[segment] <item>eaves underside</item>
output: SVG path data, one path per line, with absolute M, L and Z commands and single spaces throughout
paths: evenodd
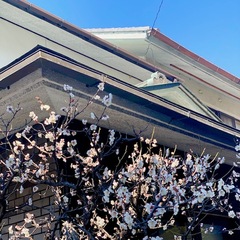
M 240 137 L 240 132 L 217 121 L 180 106 L 161 97 L 136 87 L 117 79 L 112 76 L 108 76 L 104 75 L 104 81 L 107 83 L 106 88 L 108 92 L 111 92 L 120 99 L 124 96 L 124 99 L 136 105 L 139 109 L 144 108 L 149 109 L 149 116 L 142 112 L 142 116 L 146 115 L 145 117 L 151 119 L 151 114 L 155 114 L 151 121 L 159 124 L 163 127 L 168 128 L 191 137 L 196 137 L 204 141 L 204 139 L 213 144 L 221 145 L 224 148 L 234 149 L 234 137 Z M 4 87 L 12 84 L 19 79 L 19 72 L 22 79 L 24 74 L 28 73 L 36 68 L 46 66 L 61 72 L 66 75 L 84 74 L 89 77 L 87 82 L 84 83 L 93 86 L 103 79 L 103 74 L 100 72 L 80 64 L 55 52 L 39 46 L 29 53 L 8 66 L 7 68 L 3 68 L 1 72 L 1 83 Z M 121 100 L 119 100 L 119 104 L 121 104 Z M 127 109 L 126 105 L 123 109 Z
M 54 63 L 59 67 L 71 69 L 72 71 L 81 72 L 86 74 L 98 80 L 100 75 L 110 84 L 121 89 L 127 89 L 130 93 L 134 93 L 138 96 L 145 94 L 145 99 L 150 100 L 155 103 L 158 102 L 162 106 L 166 107 L 186 116 L 189 116 L 189 109 L 185 108 L 154 94 L 152 94 L 148 91 L 142 90 L 132 85 L 117 79 L 113 76 L 107 75 L 94 69 L 79 63 L 72 59 L 56 52 L 47 48 L 40 46 L 36 46 L 35 48 L 1 69 L 0 70 L 0 74 L 1 88 L 7 87 L 14 83 L 16 79 L 15 74 L 21 72 L 23 75 L 25 71 L 26 66 L 30 69 L 27 71 L 31 71 L 31 68 L 40 67 L 42 59 Z M 201 118 L 201 114 L 192 111 L 192 116 L 196 116 L 196 118 Z
M 93 46 L 106 51 L 127 61 L 151 72 L 156 71 L 156 66 L 146 61 L 141 58 L 134 55 L 100 38 L 99 38 L 92 34 L 67 22 L 29 3 L 25 1 L 19 0 L 2 0 L 24 11 L 57 27 L 89 43 Z M 7 18 L 3 20 L 9 21 Z M 45 35 L 41 37 L 46 37 Z
M 137 57 L 122 49 L 120 49 L 114 45 L 104 40 L 97 37 L 92 34 L 69 23 L 29 3 L 25 1 L 19 0 L 4 0 L 12 5 L 21 9 L 58 27 L 63 29 L 99 47 L 115 54 L 116 55 L 121 57 L 133 63 L 149 70 L 153 72 L 157 70 L 162 70 L 163 73 L 165 71 L 157 67 L 138 57 Z M 240 82 L 240 79 L 227 72 L 204 59 L 188 50 L 164 35 L 157 30 L 149 28 L 148 32 L 146 33 L 163 42 L 174 49 L 180 52 L 184 55 L 190 58 L 209 69 L 210 69 L 228 79 L 233 82 L 238 83 Z M 166 74 L 172 74 L 167 72 L 166 72 Z

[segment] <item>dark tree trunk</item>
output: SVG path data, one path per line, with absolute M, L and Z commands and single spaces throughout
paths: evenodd
M 199 225 L 197 225 L 192 232 L 192 240 L 202 240 L 202 238 L 201 229 Z

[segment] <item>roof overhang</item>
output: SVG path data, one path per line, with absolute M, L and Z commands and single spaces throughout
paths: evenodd
M 20 127 L 25 123 L 29 112 L 33 110 L 39 113 L 40 121 L 45 117 L 34 99 L 38 96 L 47 103 L 52 106 L 57 113 L 61 107 L 66 105 L 67 95 L 63 90 L 62 85 L 66 83 L 73 86 L 75 95 L 79 98 L 82 106 L 86 105 L 89 100 L 96 90 L 96 84 L 103 79 L 106 83 L 106 91 L 112 93 L 114 97 L 113 105 L 107 109 L 107 113 L 110 117 L 110 123 L 102 123 L 102 127 L 113 128 L 120 132 L 130 134 L 141 133 L 145 136 L 150 136 L 155 127 L 155 136 L 161 144 L 171 147 L 177 145 L 180 150 L 192 150 L 198 152 L 205 148 L 208 153 L 213 154 L 219 152 L 231 162 L 235 159 L 234 143 L 235 138 L 240 138 L 240 131 L 227 126 L 211 118 L 185 108 L 170 101 L 145 90 L 132 85 L 81 64 L 69 58 L 59 54 L 53 51 L 39 46 L 24 56 L 0 71 L 1 86 L 10 86 L 9 90 L 1 90 L 0 106 L 15 105 L 19 103 L 23 109 L 21 115 L 15 120 L 15 126 Z M 91 111 L 101 115 L 103 107 L 99 101 L 91 105 L 91 109 L 84 111 L 85 117 L 90 115 Z M 80 114 L 79 119 L 83 118 Z
M 172 76 L 177 79 L 205 104 L 210 107 L 229 115 L 239 119 L 240 110 L 239 106 L 240 96 L 239 98 L 240 84 L 240 79 L 232 75 L 209 62 L 197 55 L 191 52 L 177 43 L 165 36 L 157 30 L 149 27 L 138 27 L 134 28 L 121 28 L 99 29 L 86 29 L 97 36 L 102 38 L 117 46 L 125 49 L 135 55 L 144 59 L 150 63 L 154 64 L 159 71 L 167 75 Z M 229 105 L 234 106 L 229 109 Z
M 211 78 L 216 78 L 220 81 L 231 84 L 240 83 L 240 79 L 237 77 L 227 72 L 211 63 L 180 45 L 164 35 L 157 29 L 146 27 L 132 27 L 130 28 L 118 28 L 96 29 L 85 29 L 88 31 L 103 39 L 108 41 L 113 44 L 127 50 L 132 53 L 145 59 L 157 66 L 163 66 L 162 70 L 167 69 L 174 74 L 174 67 L 181 67 L 185 72 L 185 74 L 190 74 L 202 77 L 204 79 L 212 80 Z M 188 73 L 186 69 L 190 71 Z M 184 77 L 184 71 L 182 73 Z
M 103 72 L 106 71 L 106 74 L 115 76 L 122 80 L 136 84 L 148 78 L 156 69 L 154 64 L 149 63 L 143 59 L 134 55 L 123 49 L 119 48 L 112 44 L 49 13 L 23 0 L 2 0 L 0 5 L 0 34 L 5 37 L 0 39 L 0 48 L 2 55 L 0 62 L 0 68 L 11 62 L 33 48 L 37 45 L 48 47 L 66 56 L 69 56 L 76 61 L 84 64 L 94 66 L 98 70 Z

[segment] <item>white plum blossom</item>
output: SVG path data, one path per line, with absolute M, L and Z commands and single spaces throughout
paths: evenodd
M 53 110 L 50 114 L 49 118 L 46 118 L 44 122 L 46 126 L 47 125 L 52 124 L 56 124 L 56 123 L 60 117 L 60 115 L 56 115 L 56 114 Z
M 66 92 L 71 91 L 73 90 L 73 87 L 68 85 L 69 84 L 64 84 L 63 87 L 64 91 L 68 91 Z
M 73 140 L 71 140 L 71 144 L 73 147 L 77 145 L 77 140 L 75 139 Z
M 110 215 L 112 219 L 119 217 L 118 216 L 118 212 L 115 210 L 109 210 Z
M 32 206 L 33 202 L 31 196 L 28 200 L 28 205 L 31 206 Z
M 238 201 L 240 201 L 240 194 L 238 193 L 235 194 L 235 199 Z
M 16 137 L 19 138 L 23 137 L 22 136 L 22 134 L 20 133 L 16 133 Z
M 109 119 L 109 116 L 106 114 L 105 114 L 100 118 L 104 121 L 105 121 Z
M 7 159 L 5 164 L 7 168 L 12 168 L 12 167 L 15 163 L 15 159 L 14 154 L 11 154 L 8 159 Z
M 112 101 L 113 97 L 111 93 L 109 93 L 109 94 L 104 96 L 102 102 L 106 107 L 109 107 L 112 103 Z
M 92 131 L 96 131 L 97 127 L 97 125 L 93 124 L 91 125 L 90 126 L 90 130 Z
M 75 96 L 71 91 L 69 94 L 70 98 L 74 98 Z
M 29 115 L 30 119 L 31 117 L 33 121 L 38 121 L 38 117 L 32 110 Z
M 21 184 L 19 191 L 20 194 L 22 194 L 24 190 L 23 186 Z
M 69 198 L 67 196 L 63 196 L 63 199 L 64 203 L 68 203 L 69 202 Z
M 132 229 L 134 221 L 132 217 L 129 213 L 130 212 L 126 212 L 124 215 L 124 220 L 127 225 L 129 229 Z
M 236 152 L 240 151 L 240 144 L 237 144 L 235 147 L 235 151 L 238 151 Z
M 148 226 L 150 229 L 154 229 L 156 227 L 157 223 L 154 219 L 150 219 L 148 222 Z
M 102 82 L 98 84 L 98 87 L 99 91 L 103 91 L 104 89 L 104 82 Z
M 172 168 L 176 168 L 179 164 L 179 160 L 178 159 L 174 159 L 171 166 Z
M 8 233 L 11 235 L 14 233 L 12 224 L 8 229 Z
M 129 239 L 162 240 L 161 233 L 168 231 L 171 239 L 179 240 L 188 238 L 196 227 L 201 226 L 201 232 L 211 233 L 214 229 L 214 218 L 213 225 L 205 227 L 201 216 L 217 211 L 221 212 L 232 221 L 240 219 L 240 214 L 232 200 L 240 201 L 239 179 L 240 173 L 236 163 L 234 169 L 223 175 L 219 171 L 224 165 L 224 157 L 215 158 L 208 155 L 195 155 L 190 149 L 186 156 L 177 155 L 176 150 L 165 149 L 157 145 L 158 139 L 154 139 L 154 132 L 147 138 L 140 136 L 136 130 L 136 136 L 131 137 L 118 132 L 114 128 L 105 130 L 103 126 L 112 126 L 109 106 L 112 104 L 113 97 L 111 93 L 104 93 L 104 82 L 100 82 L 95 94 L 89 98 L 89 102 L 82 101 L 73 95 L 73 88 L 66 83 L 62 89 L 67 92 L 66 105 L 61 108 L 61 115 L 53 111 L 49 104 L 36 98 L 40 108 L 33 108 L 29 115 L 30 119 L 26 116 L 26 125 L 22 130 L 13 128 L 14 123 L 11 119 L 18 110 L 9 105 L 7 110 L 10 114 L 4 113 L 10 119 L 8 124 L 2 124 L 0 131 L 2 135 L 1 142 L 1 147 L 7 146 L 1 156 L 0 191 L 1 199 L 6 199 L 6 207 L 8 215 L 26 212 L 25 217 L 3 231 L 9 232 L 9 239 L 34 239 L 34 233 L 42 232 L 45 238 L 55 237 L 54 226 L 57 226 L 57 234 L 61 234 L 61 240 L 65 240 L 69 238 L 80 239 Z M 46 196 L 50 206 L 43 206 L 44 215 L 39 217 L 33 214 Z M 182 215 L 185 220 L 186 231 L 178 231 L 174 226 L 179 224 Z M 236 229 L 226 229 L 223 231 L 233 234 Z M 19 197 L 18 201 L 11 200 L 14 195 Z M 240 144 L 236 146 L 236 151 L 240 151 Z M 18 206 L 12 206 L 17 201 Z M 49 115 L 42 119 L 45 114 Z M 14 189 L 15 193 L 9 189 Z
M 55 138 L 54 133 L 50 132 L 48 132 L 45 134 L 45 138 L 51 140 L 49 141 L 53 142 Z
M 96 94 L 94 97 L 95 100 L 99 100 L 100 98 L 100 96 Z
M 83 119 L 82 121 L 83 125 L 86 125 L 87 124 L 87 120 Z
M 109 199 L 110 195 L 111 192 L 107 189 L 103 191 L 104 195 L 103 197 L 103 201 L 107 203 L 110 201 L 110 197 Z
M 98 216 L 97 215 L 96 221 L 97 219 L 96 225 L 97 223 L 97 226 L 101 228 L 102 227 L 105 225 L 105 220 L 102 218 Z
M 33 187 L 33 192 L 37 192 L 38 191 L 38 187 L 36 186 Z
M 13 106 L 10 105 L 6 107 L 6 112 L 11 113 L 15 112 L 14 111 L 14 110 Z
M 92 111 L 90 114 L 91 119 L 95 119 L 96 117 L 96 116 Z
M 109 130 L 109 134 L 110 132 L 109 137 L 109 144 L 110 146 L 113 145 L 113 144 L 115 140 L 115 131 L 113 130 Z
M 228 216 L 231 218 L 235 218 L 236 216 L 235 212 L 232 210 L 231 210 L 228 212 Z
M 174 211 L 174 215 L 177 215 L 179 211 L 179 205 L 177 204 L 175 204 L 173 209 Z
M 40 107 L 41 110 L 46 110 L 47 112 L 50 108 L 50 106 L 46 104 L 41 104 Z

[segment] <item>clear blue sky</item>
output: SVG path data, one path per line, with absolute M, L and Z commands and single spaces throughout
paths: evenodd
M 197 54 L 221 68 L 240 78 L 240 0 L 164 0 L 154 27 L 159 29 L 162 33 L 191 51 Z M 123 0 L 119 1 L 115 0 L 29 0 L 32 4 L 36 5 L 49 12 L 81 28 L 97 28 L 120 27 L 127 27 L 148 26 L 152 27 L 162 0 Z

